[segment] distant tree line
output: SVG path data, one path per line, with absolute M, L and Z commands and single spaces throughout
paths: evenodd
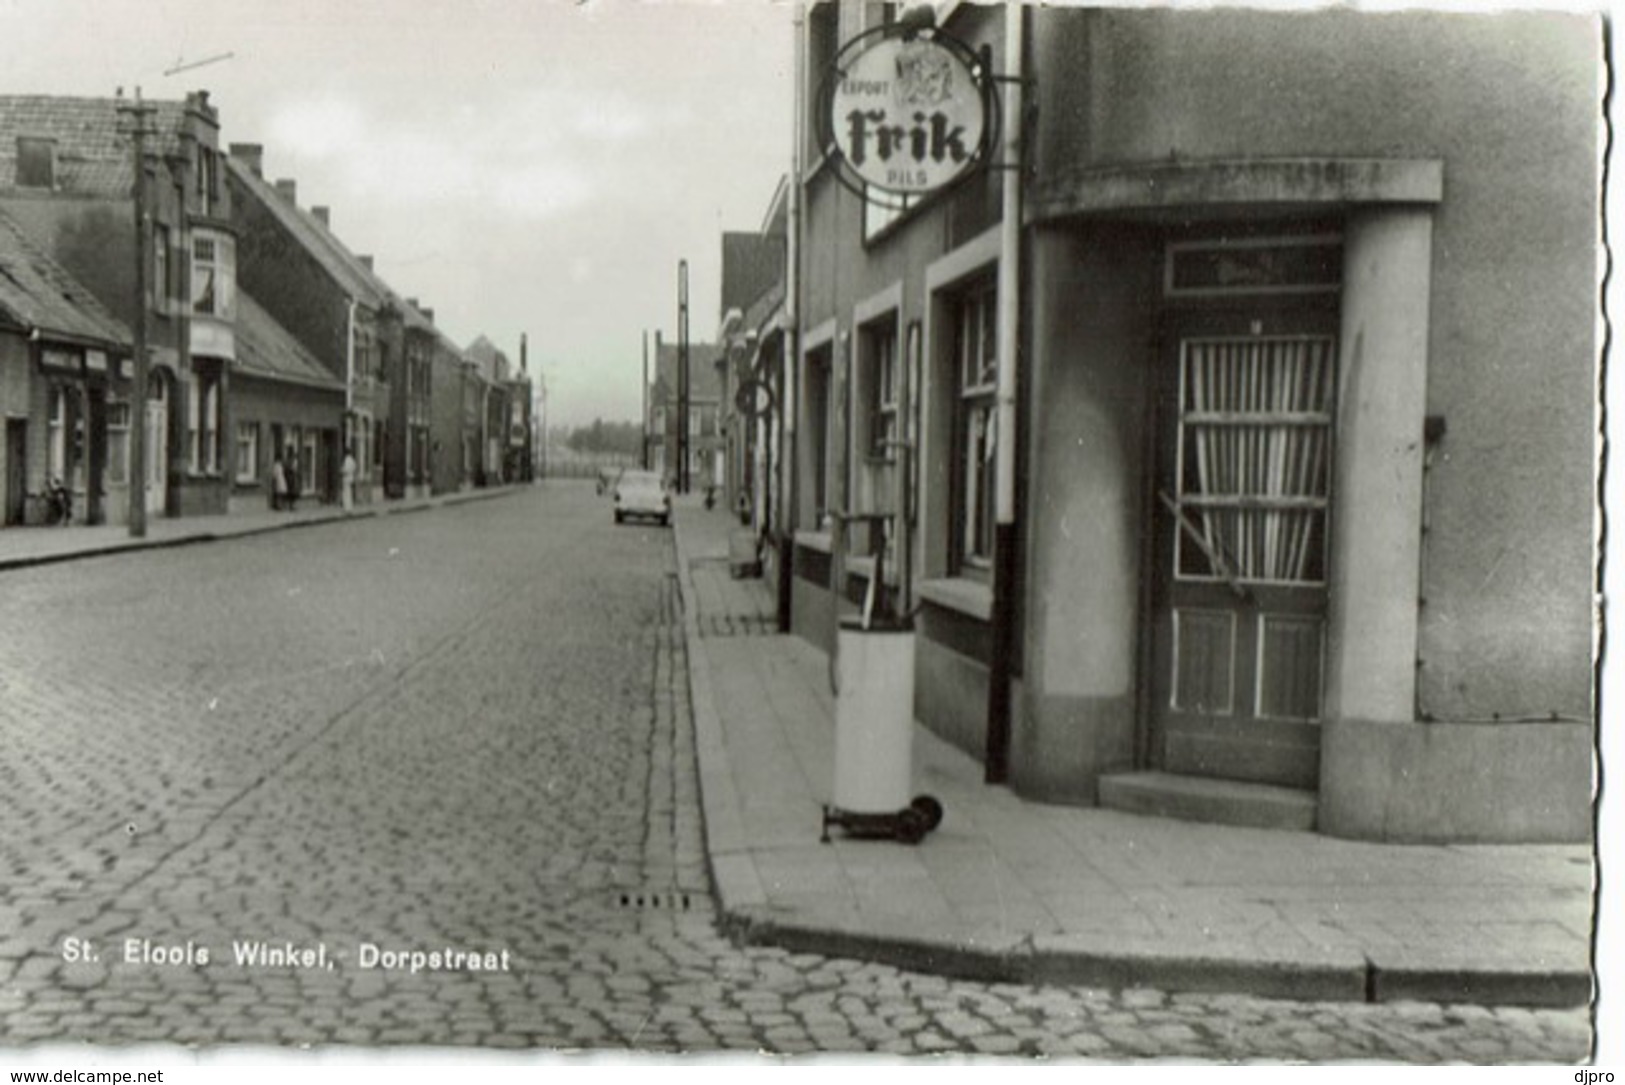
M 597 417 L 590 425 L 577 427 L 566 438 L 566 446 L 575 451 L 585 453 L 610 453 L 628 455 L 641 455 L 642 435 L 636 422 L 607 422 Z

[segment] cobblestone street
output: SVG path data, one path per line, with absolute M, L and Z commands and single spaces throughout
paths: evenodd
M 955 981 L 877 965 L 733 945 L 714 928 L 700 818 L 676 568 L 669 530 L 617 525 L 589 483 L 551 482 L 534 490 L 453 508 L 0 573 L 0 1003 L 0 1047 L 49 1041 L 480 1046 L 698 1051 L 966 1053 L 1122 1060 L 1149 1058 L 1508 1062 L 1584 1060 L 1590 1044 L 1589 1012 L 1441 1005 L 1292 1003 L 1239 996 L 1046 988 Z M 253 942 L 293 958 L 276 964 L 238 964 Z

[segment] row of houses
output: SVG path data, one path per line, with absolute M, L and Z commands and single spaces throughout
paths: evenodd
M 826 650 L 877 574 L 916 632 L 915 706 L 921 722 L 982 761 L 987 779 L 1030 798 L 1394 841 L 1587 841 L 1593 792 L 1602 35 L 1596 18 L 1571 13 L 1281 12 L 938 4 L 923 18 L 865 0 L 812 2 L 797 19 L 796 157 L 760 229 L 724 238 L 724 306 L 716 350 L 728 500 L 746 512 L 779 595 L 781 625 Z M 913 193 L 914 168 L 878 180 L 852 158 L 962 151 L 977 161 L 949 188 Z M 918 125 L 878 128 L 884 103 L 831 116 L 838 95 L 881 95 L 894 76 Z M 953 80 L 977 84 L 988 138 L 972 147 L 965 119 L 940 122 Z
M 7 429 L 0 457 L 5 526 L 41 523 L 49 516 L 48 488 L 57 479 L 72 493 L 75 523 L 123 523 L 130 517 L 131 461 L 144 461 L 145 512 L 168 517 L 220 514 L 269 501 L 276 463 L 303 497 L 338 502 L 345 451 L 356 457 L 354 498 L 363 503 L 525 479 L 531 474 L 533 394 L 522 340 L 518 367 L 483 336 L 461 348 L 436 327 L 433 309 L 394 291 L 374 270 L 372 257 L 351 252 L 335 233 L 328 207 L 299 207 L 293 180 L 266 180 L 260 144 L 233 144 L 221 152 L 219 115 L 204 91 L 172 101 L 129 102 L 117 99 L 0 95 L 0 411 Z M 149 367 L 144 395 L 134 390 L 134 328 L 144 314 Z M 144 190 L 147 250 L 138 262 L 135 194 Z M 133 125 L 142 123 L 144 186 L 136 186 Z

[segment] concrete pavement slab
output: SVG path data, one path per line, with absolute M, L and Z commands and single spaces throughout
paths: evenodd
M 913 745 L 916 792 L 937 795 L 946 806 L 943 824 L 915 848 L 889 841 L 818 840 L 821 806 L 831 791 L 834 711 L 825 656 L 799 637 L 700 635 L 705 620 L 758 613 L 767 585 L 733 578 L 717 558 L 727 553 L 728 518 L 679 503 L 676 524 L 704 805 L 721 908 L 739 937 L 786 948 L 859 957 L 953 976 L 1262 994 L 1294 998 L 1360 1000 L 1447 998 L 1481 1002 L 1578 1005 L 1590 998 L 1591 854 L 1578 846 L 1393 845 L 1341 840 L 1312 833 L 1212 825 L 1026 802 L 1004 788 L 985 785 L 976 761 L 917 724 Z

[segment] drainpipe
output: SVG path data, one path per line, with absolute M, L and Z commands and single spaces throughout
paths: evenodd
M 346 382 L 345 401 L 345 408 L 347 415 L 353 413 L 354 405 L 354 371 L 355 355 L 354 348 L 356 301 L 352 296 L 347 302 Z
M 987 783 L 1001 783 L 1007 780 L 1011 729 L 1012 658 L 1016 635 L 1014 626 L 1015 542 L 1016 365 L 1019 347 L 1022 155 L 1023 4 L 1010 4 L 1005 7 L 1004 92 L 1002 99 L 1003 171 L 997 306 L 998 369 L 996 386 L 995 477 L 995 536 L 990 669 L 984 778 Z
M 355 443 L 354 383 L 355 377 L 355 324 L 356 300 L 351 296 L 347 301 L 346 381 L 345 382 L 345 430 L 343 443 L 346 448 L 352 448 Z
M 794 78 L 791 167 L 787 197 L 787 253 L 784 325 L 785 329 L 780 410 L 781 466 L 786 482 L 780 489 L 781 528 L 777 614 L 780 632 L 790 632 L 794 546 L 794 535 L 798 518 L 799 496 L 796 439 L 797 385 L 799 377 L 800 317 L 799 272 L 802 178 L 802 155 L 805 138 L 806 89 L 805 3 L 797 3 L 793 19 Z

